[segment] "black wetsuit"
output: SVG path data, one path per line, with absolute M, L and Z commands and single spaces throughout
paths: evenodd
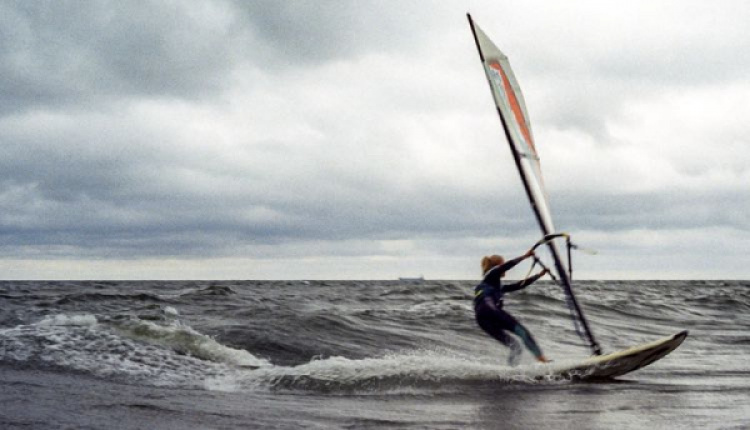
M 523 289 L 541 277 L 541 273 L 523 281 L 511 284 L 503 285 L 501 281 L 501 276 L 525 258 L 520 257 L 492 268 L 486 273 L 484 279 L 475 289 L 474 307 L 477 323 L 487 333 L 505 345 L 511 348 L 512 352 L 509 362 L 515 364 L 521 349 L 517 343 L 507 332 L 511 332 L 521 338 L 528 350 L 537 358 L 543 355 L 541 350 L 527 329 L 511 315 L 502 309 L 503 305 L 502 297 L 505 293 Z

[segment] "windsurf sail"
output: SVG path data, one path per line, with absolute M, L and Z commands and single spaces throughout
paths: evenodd
M 573 291 L 569 274 L 553 239 L 558 236 L 555 230 L 541 172 L 540 161 L 535 145 L 528 114 L 523 96 L 506 55 L 502 53 L 481 29 L 473 21 L 468 13 L 467 15 L 479 54 L 506 137 L 533 211 L 537 220 L 554 263 L 554 268 L 560 283 L 566 294 L 577 324 L 581 327 L 582 335 L 595 355 L 601 355 L 601 348 L 596 341 Z

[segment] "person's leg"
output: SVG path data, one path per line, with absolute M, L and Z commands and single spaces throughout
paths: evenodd
M 513 331 L 517 336 L 521 338 L 525 345 L 528 350 L 538 359 L 543 358 L 543 353 L 531 334 L 521 323 L 517 323 Z
M 538 359 L 543 356 L 543 354 L 540 348 L 529 331 L 509 313 L 502 309 L 497 309 L 497 314 L 496 318 L 501 322 L 502 328 L 513 333 L 521 339 L 528 350 Z
M 511 366 L 515 366 L 519 364 L 522 352 L 522 349 L 518 341 L 507 333 L 503 328 L 504 325 L 502 321 L 494 312 L 486 312 L 477 315 L 477 322 L 482 329 L 491 336 L 510 349 L 510 353 L 508 357 L 508 364 Z

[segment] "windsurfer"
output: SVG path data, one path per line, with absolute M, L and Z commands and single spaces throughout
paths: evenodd
M 506 272 L 522 261 L 535 255 L 532 249 L 521 256 L 506 262 L 502 256 L 498 255 L 486 256 L 482 258 L 481 265 L 484 276 L 483 280 L 475 289 L 474 307 L 477 323 L 488 334 L 506 346 L 510 347 L 511 352 L 508 359 L 508 365 L 516 366 L 520 360 L 521 348 L 518 342 L 508 332 L 513 333 L 521 339 L 527 348 L 539 362 L 549 362 L 546 358 L 528 330 L 510 314 L 503 309 L 503 297 L 505 293 L 521 290 L 548 273 L 546 268 L 537 274 L 517 283 L 503 284 L 501 280 Z

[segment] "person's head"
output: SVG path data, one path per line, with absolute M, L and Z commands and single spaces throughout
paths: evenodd
M 502 265 L 505 261 L 503 257 L 499 255 L 493 255 L 489 256 L 484 256 L 481 261 L 481 266 L 483 274 L 487 273 L 491 268 L 500 265 Z

